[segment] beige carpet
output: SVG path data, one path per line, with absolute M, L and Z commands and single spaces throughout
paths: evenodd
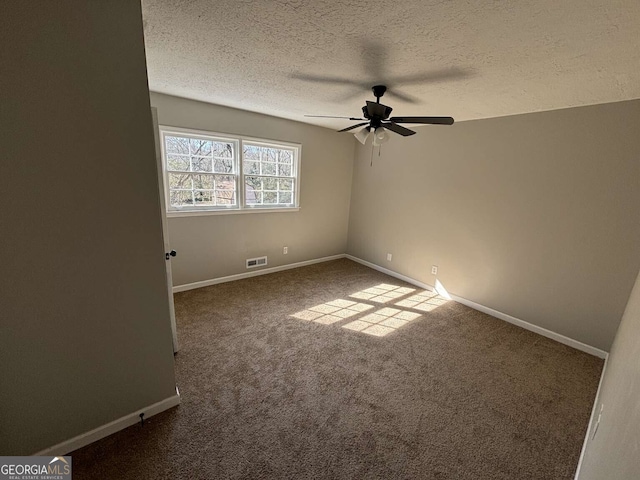
M 177 294 L 175 299 L 181 350 L 175 360 L 182 405 L 73 453 L 74 479 L 241 479 L 573 479 L 602 367 L 601 360 L 427 292 L 345 259 Z

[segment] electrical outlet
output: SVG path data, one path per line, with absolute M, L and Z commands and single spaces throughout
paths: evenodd
M 286 254 L 284 255 L 288 254 L 288 248 L 289 247 L 285 246 L 283 248 L 283 254 Z
M 387 261 L 392 261 L 392 255 L 391 253 L 387 253 Z
M 438 271 L 438 267 L 435 265 L 433 265 L 431 269 L 431 274 L 433 275 L 437 275 Z

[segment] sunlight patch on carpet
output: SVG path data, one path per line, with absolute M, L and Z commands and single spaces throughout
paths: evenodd
M 365 333 L 372 336 L 383 337 L 391 333 L 413 321 L 422 317 L 424 313 L 430 312 L 450 301 L 435 291 L 422 291 L 415 293 L 417 289 L 382 283 L 372 287 L 363 289 L 348 296 L 355 300 L 337 299 L 289 315 L 297 319 L 327 325 L 336 324 L 342 321 L 341 327 L 348 330 Z M 374 305 L 369 303 L 388 304 L 390 306 Z
M 344 325 L 343 328 L 361 332 L 375 336 L 384 336 L 421 317 L 421 314 L 395 308 L 386 307 L 366 315 L 359 319 Z
M 337 299 L 293 314 L 292 317 L 302 320 L 311 321 L 322 324 L 331 324 L 359 314 L 363 312 L 374 308 L 374 306 L 347 300 Z
M 411 296 L 399 301 L 394 305 L 401 307 L 409 308 L 425 312 L 428 312 L 450 301 L 441 296 L 436 292 L 425 291 Z
M 352 298 L 366 300 L 378 303 L 386 303 L 406 295 L 415 291 L 415 289 L 387 284 L 383 283 L 367 289 L 359 291 L 349 296 Z

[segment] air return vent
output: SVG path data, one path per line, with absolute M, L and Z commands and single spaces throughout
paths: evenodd
M 262 257 L 256 258 L 246 260 L 246 268 L 251 268 L 268 265 L 267 264 L 267 257 L 266 256 Z

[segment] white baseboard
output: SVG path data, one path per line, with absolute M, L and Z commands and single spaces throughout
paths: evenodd
M 549 338 L 576 349 L 590 354 L 600 358 L 606 359 L 608 354 L 604 351 L 595 347 L 588 345 L 560 334 L 517 318 L 450 293 L 451 299 L 469 307 L 518 326 L 525 329 Z M 425 289 L 434 291 L 435 287 L 411 278 L 375 264 L 347 254 L 346 258 L 362 264 L 371 268 L 419 287 Z
M 606 355 L 598 387 L 594 401 L 588 427 L 583 444 L 576 471 L 574 478 L 574 480 L 578 480 L 587 446 L 591 438 L 594 425 L 594 420 L 600 413 L 597 408 L 600 403 L 601 391 L 608 362 L 608 354 Z
M 214 285 L 252 277 L 278 272 L 324 262 L 338 259 L 345 258 L 346 254 L 339 254 L 330 256 L 299 262 L 243 273 L 207 280 L 186 284 L 174 286 L 172 291 L 175 293 Z
M 452 299 L 460 303 L 469 307 L 523 328 L 551 339 L 576 349 L 603 359 L 607 357 L 607 352 L 563 335 L 533 324 L 512 316 L 484 306 L 450 293 Z
M 87 432 L 33 454 L 39 456 L 65 455 L 71 452 L 126 428 L 140 422 L 139 414 L 144 413 L 145 420 L 161 412 L 176 406 L 180 403 L 180 398 L 179 393 L 176 388 L 176 394 L 166 399 L 146 407 Z

